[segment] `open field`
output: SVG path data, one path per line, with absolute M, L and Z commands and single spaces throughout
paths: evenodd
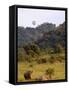
M 54 70 L 54 74 L 52 78 L 52 80 L 66 79 L 65 78 L 65 62 L 61 62 L 49 63 L 41 63 L 39 64 L 34 61 L 29 63 L 27 62 L 18 62 L 18 82 L 25 82 L 30 80 L 25 80 L 24 76 L 24 72 L 28 70 L 32 70 L 33 72 L 31 76 L 31 80 L 29 81 L 34 81 L 35 79 L 35 78 L 45 75 L 45 71 L 49 68 L 53 68 Z M 44 57 L 49 58 L 49 55 L 47 55 L 45 56 L 44 54 L 43 58 L 46 58 Z M 64 54 L 61 54 L 61 56 L 64 56 Z M 41 56 L 39 57 L 37 58 L 39 58 L 43 57 Z M 59 55 L 54 55 L 57 56 Z M 36 61 L 36 58 L 35 59 Z

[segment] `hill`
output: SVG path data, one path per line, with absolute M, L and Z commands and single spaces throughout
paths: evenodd
M 27 44 L 37 41 L 39 39 L 41 39 L 44 33 L 55 30 L 55 24 L 48 23 L 44 23 L 40 25 L 35 28 L 27 27 L 26 28 L 22 27 L 18 27 L 18 46 L 20 46 L 20 47 L 26 44 Z

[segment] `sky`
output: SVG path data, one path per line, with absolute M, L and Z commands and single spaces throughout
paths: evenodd
M 56 24 L 57 27 L 58 25 L 63 23 L 65 20 L 65 11 L 57 10 L 48 10 L 44 9 L 46 10 L 40 9 L 36 9 L 22 8 L 18 8 L 18 26 L 29 27 L 36 27 L 41 24 L 43 23 L 47 23 L 45 22 Z M 34 26 L 32 22 L 35 22 L 35 24 Z

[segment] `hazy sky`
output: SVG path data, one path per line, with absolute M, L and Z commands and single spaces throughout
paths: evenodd
M 25 8 L 27 9 L 23 8 L 25 9 L 21 8 L 18 8 L 18 26 L 29 27 L 36 27 L 36 26 L 46 22 L 52 23 L 57 25 L 55 26 L 57 26 L 65 21 L 65 11 L 57 10 L 48 10 L 44 9 L 46 10 L 40 9 L 29 9 Z M 32 22 L 35 21 L 36 23 L 36 25 L 33 25 Z

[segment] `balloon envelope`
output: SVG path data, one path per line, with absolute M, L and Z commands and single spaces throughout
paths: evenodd
M 36 25 L 36 22 L 34 21 L 31 22 L 33 23 L 31 24 Z

